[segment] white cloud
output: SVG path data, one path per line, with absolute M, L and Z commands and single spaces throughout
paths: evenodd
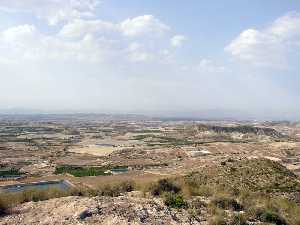
M 5 54 L 7 60 L 17 61 L 28 60 L 34 61 L 47 60 L 65 60 L 91 62 L 100 62 L 108 60 L 112 57 L 117 50 L 116 44 L 112 41 L 101 38 L 97 38 L 92 35 L 87 34 L 79 40 L 73 41 L 69 41 L 61 39 L 55 35 L 51 36 L 43 34 L 37 30 L 35 26 L 31 25 L 22 25 L 20 26 L 12 27 L 0 33 L 0 49 L 3 50 L 1 55 Z
M 211 60 L 207 59 L 202 59 L 198 65 L 196 69 L 198 72 L 205 73 L 220 73 L 225 72 L 225 67 L 217 65 L 216 63 Z
M 252 64 L 258 66 L 263 66 L 281 68 L 287 68 L 291 51 L 298 45 L 300 36 L 300 13 L 290 13 L 274 21 L 270 26 L 262 30 L 248 29 L 244 31 L 225 48 L 225 51 L 228 52 L 235 57 L 241 60 Z
M 0 31 L 0 62 L 1 66 L 28 65 L 32 66 L 41 64 L 46 66 L 56 64 L 67 64 L 87 68 L 87 64 L 103 68 L 114 71 L 117 67 L 134 71 L 135 72 L 137 66 L 141 67 L 146 66 L 155 68 L 162 67 L 166 65 L 175 64 L 174 53 L 170 47 L 170 36 L 173 35 L 171 29 L 158 19 L 151 15 L 144 15 L 135 17 L 118 22 L 105 21 L 97 18 L 89 19 L 80 17 L 71 19 L 71 21 L 65 21 L 61 26 L 57 26 L 50 32 L 44 32 L 40 30 L 38 25 L 25 24 L 8 28 L 8 29 Z M 60 28 L 57 33 L 51 32 Z M 22 8 L 19 4 L 18 8 L 19 12 Z M 46 0 L 51 2 L 56 0 Z M 36 1 L 32 0 L 32 4 Z M 16 6 L 11 8 L 17 8 Z
M 65 24 L 60 32 L 60 36 L 71 37 L 79 37 L 87 33 L 95 33 L 99 34 L 112 33 L 117 33 L 126 37 L 136 38 L 141 36 L 154 37 L 163 37 L 163 35 L 170 31 L 170 28 L 158 19 L 151 15 L 144 15 L 124 20 L 119 23 L 114 23 L 106 21 L 98 20 L 90 20 L 76 19 L 69 23 Z M 183 35 L 175 36 L 173 41 L 175 45 L 180 45 L 185 39 Z
M 120 28 L 122 32 L 125 36 L 133 37 L 140 36 L 146 34 L 150 34 L 160 36 L 170 30 L 170 28 L 152 15 L 142 15 L 144 16 L 139 16 L 131 19 L 127 19 L 120 23 Z
M 103 21 L 99 20 L 87 20 L 77 19 L 73 21 L 72 22 L 65 25 L 60 32 L 61 37 L 62 36 L 69 37 L 79 37 L 84 35 L 87 33 L 109 32 L 116 31 L 117 29 L 116 25 L 110 22 Z
M 183 45 L 183 41 L 184 43 L 187 39 L 185 36 L 181 35 L 176 35 L 172 37 L 170 43 L 171 41 L 171 46 L 175 48 L 181 47 Z
M 171 33 L 170 28 L 166 25 L 165 25 L 152 15 L 145 15 L 143 16 L 139 16 L 131 19 L 127 19 L 118 23 L 114 23 L 100 20 L 89 20 L 77 19 L 64 25 L 59 33 L 58 37 L 63 39 L 66 38 L 73 41 L 82 38 L 85 34 L 90 34 L 94 36 L 107 37 L 108 39 L 113 38 L 119 43 L 119 54 L 131 62 L 137 63 L 138 62 L 149 62 L 158 61 L 162 63 L 170 62 L 172 58 L 172 54 L 167 50 L 169 46 L 165 44 L 169 41 L 169 35 L 162 35 L 167 33 Z M 179 47 L 186 38 L 182 35 L 175 36 L 173 41 L 175 45 Z M 152 44 L 153 37 L 155 38 L 160 37 L 156 41 L 155 45 Z M 164 54 L 163 51 L 168 51 L 168 54 Z
M 22 25 L 14 27 L 11 28 L 6 30 L 2 33 L 2 37 L 4 41 L 11 42 L 15 42 L 18 46 L 19 42 L 18 41 L 22 40 L 27 41 L 33 37 L 36 32 L 36 30 L 35 26 L 25 24 L 27 25 Z
M 59 35 L 55 34 L 51 35 L 42 33 L 33 25 L 26 24 L 10 28 L 0 32 L 0 58 L 3 63 L 13 62 L 30 61 L 35 62 L 51 60 L 62 61 L 92 63 L 109 63 L 117 61 L 121 64 L 127 62 L 142 63 L 157 62 L 161 62 L 169 56 L 162 55 L 160 46 L 156 46 L 147 45 L 147 42 L 138 43 L 136 42 L 128 43 L 128 40 L 121 35 L 116 39 L 111 39 L 109 34 L 108 36 L 103 34 L 99 35 L 94 31 L 93 26 L 103 27 L 103 23 L 95 23 L 95 21 L 77 21 L 76 19 L 75 24 L 79 24 L 78 29 L 69 29 L 63 28 Z M 156 43 L 163 46 L 164 41 L 162 39 L 162 43 Z M 110 28 L 105 27 L 104 29 L 110 30 Z M 66 38 L 64 37 L 77 37 L 75 38 Z M 82 22 L 85 26 L 80 26 Z
M 0 10 L 10 12 L 20 12 L 31 13 L 35 14 L 39 18 L 47 20 L 50 25 L 55 25 L 60 22 L 65 21 L 70 21 L 77 18 L 88 18 L 94 16 L 94 12 L 99 2 L 98 0 L 43 0 L 41 3 L 41 0 L 1 0 Z
M 127 50 L 128 52 L 128 57 L 131 62 L 149 62 L 153 60 L 154 56 L 153 54 L 145 50 L 141 44 L 135 42 L 130 44 Z
M 268 30 L 269 33 L 275 35 L 282 40 L 285 40 L 290 38 L 294 39 L 295 38 L 299 38 L 300 32 L 300 13 L 297 13 L 293 12 L 277 19 Z

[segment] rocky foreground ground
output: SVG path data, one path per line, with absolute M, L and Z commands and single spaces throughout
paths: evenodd
M 129 183 L 121 183 L 116 186 L 106 187 L 95 192 L 89 189 L 78 192 L 76 196 L 56 198 L 48 200 L 33 198 L 25 199 L 32 202 L 20 204 L 26 200 L 21 202 L 14 208 L 8 207 L 3 212 L 0 218 L 0 225 L 54 225 L 103 224 L 107 225 L 138 224 L 182 224 L 241 225 L 260 225 L 264 224 L 287 225 L 300 225 L 300 180 L 298 176 L 279 163 L 266 159 L 228 159 L 217 165 L 212 165 L 193 172 L 185 176 L 160 180 L 152 184 L 144 190 L 140 186 L 135 188 Z M 23 193 L 24 197 L 29 193 Z
M 187 210 L 178 210 L 167 208 L 161 199 L 150 199 L 123 196 L 119 197 L 96 197 L 92 198 L 82 197 L 68 197 L 39 202 L 29 202 L 14 208 L 14 212 L 12 215 L 1 218 L 0 225 L 65 225 L 94 224 L 116 225 L 129 224 L 208 224 L 204 218 L 196 217 L 198 218 L 191 217 Z

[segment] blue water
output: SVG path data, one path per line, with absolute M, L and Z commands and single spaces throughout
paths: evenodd
M 65 181 L 51 181 L 49 182 L 42 182 L 29 184 L 11 185 L 5 186 L 1 188 L 0 189 L 6 192 L 22 192 L 22 191 L 35 189 L 36 190 L 46 190 L 52 188 L 56 188 L 62 191 L 69 190 L 67 189 L 71 188 L 70 184 Z
M 126 167 L 122 168 L 117 168 L 111 169 L 111 172 L 116 173 L 126 173 L 130 170 Z

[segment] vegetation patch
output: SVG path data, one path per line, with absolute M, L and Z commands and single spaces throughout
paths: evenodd
M 274 224 L 279 225 L 287 225 L 288 223 L 286 221 L 280 214 L 268 209 L 257 209 L 256 212 L 256 218 L 260 220 L 261 222 L 265 222 Z
M 97 191 L 97 195 L 102 196 L 108 196 L 115 197 L 119 196 L 123 193 L 131 192 L 135 190 L 135 186 L 136 186 L 134 182 L 129 180 L 130 181 L 125 181 L 116 183 L 114 184 L 106 185 L 102 187 L 98 187 Z
M 247 222 L 247 218 L 244 214 L 238 213 L 240 214 L 235 214 L 231 220 L 229 224 L 232 225 L 246 225 L 250 223 Z
M 166 193 L 164 199 L 164 201 L 165 205 L 171 208 L 178 208 L 176 209 L 183 208 L 187 208 L 188 205 L 184 198 L 181 194 L 171 193 Z
M 0 170 L 0 177 L 4 177 L 15 176 L 19 176 L 24 174 L 18 171 L 20 170 L 13 168 L 9 168 L 11 169 L 4 170 Z
M 70 166 L 66 165 L 64 166 L 60 166 L 56 167 L 55 174 L 60 174 L 67 173 L 72 175 L 76 177 L 95 176 L 102 176 L 113 175 L 109 172 L 107 173 L 105 172 L 109 169 L 108 168 L 100 167 L 82 167 Z
M 228 197 L 217 197 L 213 199 L 211 203 L 217 207 L 222 208 L 220 209 L 230 210 L 230 209 L 235 211 L 239 211 L 243 210 L 243 206 L 238 203 L 234 198 Z
M 173 193 L 177 194 L 178 193 L 181 191 L 181 187 L 173 181 L 169 179 L 163 179 L 161 180 L 160 180 L 156 183 L 151 185 L 150 187 L 150 191 L 152 195 L 157 196 L 161 195 L 167 192 L 170 193 L 170 192 Z

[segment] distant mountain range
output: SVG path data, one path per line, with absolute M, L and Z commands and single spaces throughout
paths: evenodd
M 272 111 L 260 112 L 250 112 L 239 110 L 232 110 L 214 109 L 183 112 L 185 111 L 152 111 L 130 112 L 123 112 L 119 111 L 115 112 L 99 112 L 77 111 L 74 110 L 66 111 L 51 110 L 51 111 L 35 109 L 11 108 L 9 109 L 0 109 L 0 117 L 7 116 L 26 117 L 54 117 L 67 118 L 74 117 L 78 118 L 81 117 L 93 119 L 105 118 L 106 119 L 136 119 L 175 120 L 229 120 L 272 121 L 280 121 L 284 120 L 291 121 L 300 121 L 300 112 L 287 112 L 289 113 Z

